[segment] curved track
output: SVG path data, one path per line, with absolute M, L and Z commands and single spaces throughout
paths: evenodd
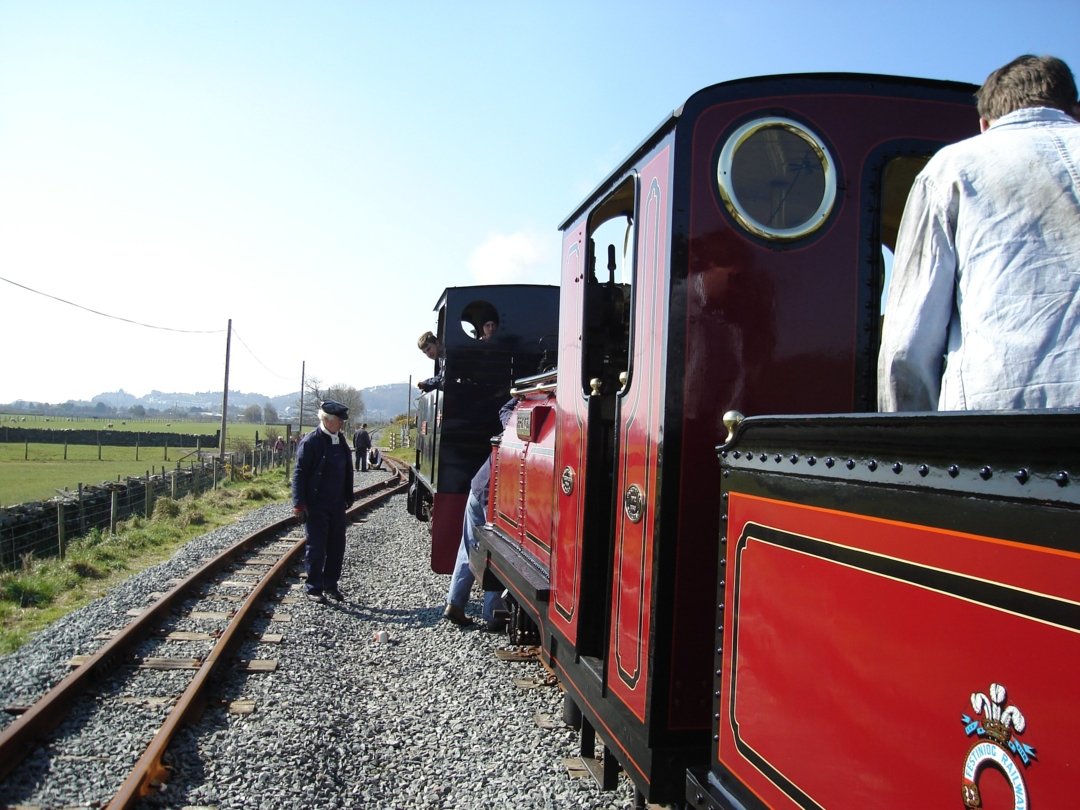
M 297 524 L 291 517 L 270 524 L 241 539 L 185 578 L 145 610 L 4 730 L 0 737 L 0 780 L 10 773 L 65 720 L 81 696 L 125 666 L 140 662 L 135 653 L 136 647 L 181 614 L 190 616 L 199 613 L 199 601 L 214 597 L 206 592 L 208 583 L 240 565 L 252 580 L 238 607 L 223 617 L 224 626 L 207 635 L 213 646 L 203 658 L 191 660 L 192 675 L 182 694 L 167 698 L 174 701 L 171 710 L 110 803 L 111 808 L 130 807 L 168 774 L 161 760 L 173 736 L 204 704 L 207 687 L 213 676 L 230 657 L 258 610 L 303 552 L 303 538 L 279 536 Z M 405 489 L 400 462 L 386 458 L 396 476 L 356 490 L 356 504 L 347 512 L 351 519 Z

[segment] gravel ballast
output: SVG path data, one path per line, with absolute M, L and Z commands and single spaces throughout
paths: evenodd
M 347 601 L 322 605 L 303 600 L 301 578 L 289 580 L 291 600 L 274 608 L 278 619 L 259 629 L 284 634 L 280 644 L 249 643 L 239 652 L 242 658 L 277 660 L 275 672 L 242 674 L 228 685 L 222 699 L 254 701 L 252 714 L 231 714 L 221 705 L 210 706 L 198 725 L 181 731 L 166 756 L 173 776 L 145 806 L 243 808 L 632 808 L 632 788 L 624 776 L 617 792 L 604 792 L 590 779 L 570 778 L 562 762 L 578 754 L 578 732 L 561 725 L 562 692 L 555 686 L 531 686 L 547 674 L 538 663 L 499 661 L 494 652 L 509 645 L 506 636 L 481 632 L 477 590 L 468 610 L 477 623 L 464 631 L 440 618 L 449 577 L 430 572 L 428 527 L 407 514 L 401 495 L 349 527 L 342 588 Z M 114 627 L 128 608 L 142 607 L 201 560 L 268 521 L 288 514 L 287 505 L 268 506 L 190 543 L 170 561 L 138 575 L 93 604 L 55 623 L 18 651 L 0 659 L 0 691 L 6 704 L 30 703 L 68 672 L 70 656 L 94 652 L 93 636 Z M 56 806 L 37 786 L 20 784 L 18 772 L 0 785 L 0 805 Z M 538 726 L 536 716 L 554 721 L 554 729 Z M 96 798 L 80 791 L 80 800 L 91 806 Z M 390 640 L 377 640 L 383 630 Z

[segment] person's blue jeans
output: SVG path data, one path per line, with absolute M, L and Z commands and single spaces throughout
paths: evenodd
M 447 595 L 447 603 L 465 609 L 475 578 L 469 567 L 469 552 L 476 544 L 474 532 L 477 525 L 483 524 L 486 516 L 486 504 L 470 491 L 464 515 L 462 535 Z M 483 603 L 483 619 L 489 622 L 493 620 L 495 611 L 505 610 L 500 591 L 485 591 Z

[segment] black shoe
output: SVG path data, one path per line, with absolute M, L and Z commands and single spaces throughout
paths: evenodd
M 507 621 L 506 617 L 497 617 L 485 622 L 483 629 L 485 632 L 492 633 L 501 633 L 506 629 Z
M 448 620 L 456 625 L 463 627 L 472 625 L 473 620 L 466 615 L 463 608 L 454 605 L 448 604 L 443 613 L 443 618 Z
M 345 598 L 343 594 L 338 587 L 334 586 L 335 587 L 326 588 L 325 591 L 326 595 L 339 602 L 343 602 Z
M 306 592 L 306 598 L 310 601 L 321 604 L 326 604 L 327 602 L 326 598 L 322 590 L 312 590 Z

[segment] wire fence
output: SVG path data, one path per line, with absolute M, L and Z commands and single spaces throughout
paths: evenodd
M 96 529 L 115 532 L 118 522 L 137 516 L 151 517 L 156 499 L 166 497 L 176 500 L 190 495 L 195 497 L 219 486 L 227 478 L 236 479 L 241 473 L 255 476 L 290 463 L 293 450 L 287 445 L 283 450 L 264 448 L 228 455 L 224 463 L 216 457 L 189 462 L 186 467 L 178 463 L 176 469 L 94 486 L 79 485 L 75 492 L 46 501 L 26 503 L 0 509 L 0 570 L 15 570 L 26 558 L 64 557 L 67 543 Z

